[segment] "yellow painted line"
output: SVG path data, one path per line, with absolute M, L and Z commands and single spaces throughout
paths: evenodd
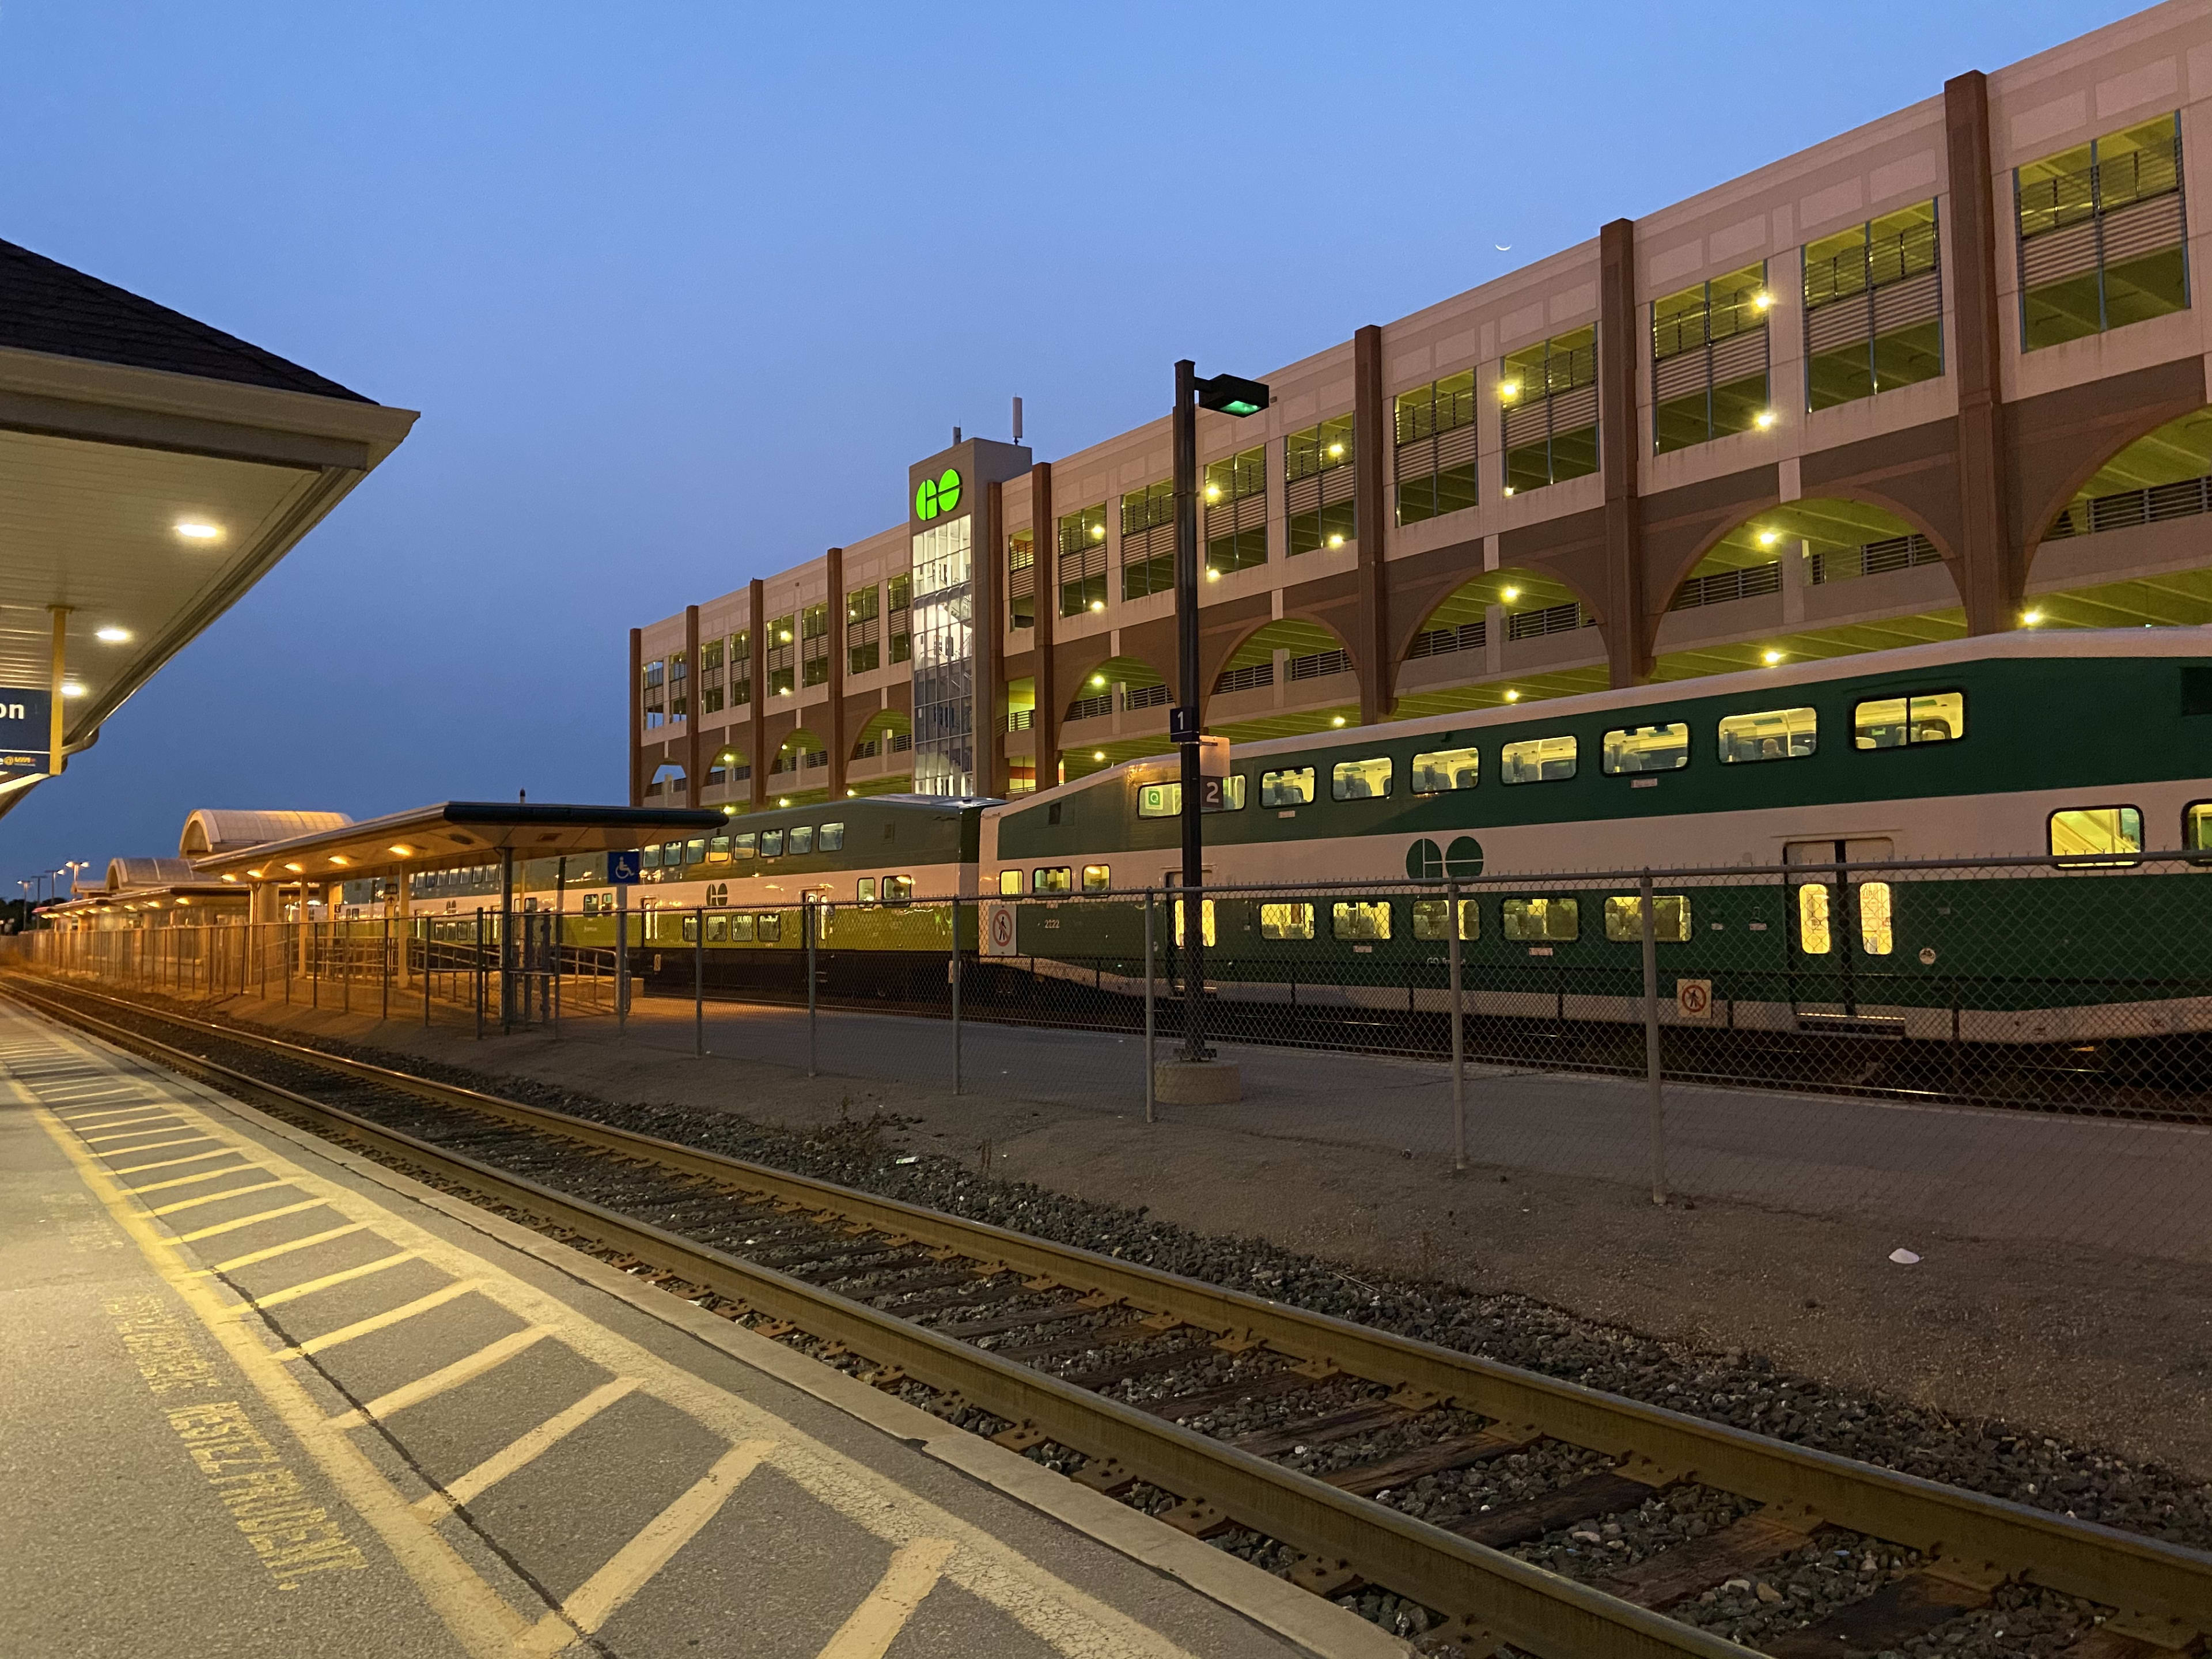
M 185 1135 L 173 1139 L 156 1141 L 132 1146 L 113 1148 L 96 1155 L 104 1158 L 133 1155 L 137 1153 L 215 1139 L 214 1135 L 203 1132 Z
M 641 1386 L 637 1377 L 617 1377 L 604 1384 L 436 1491 L 416 1501 L 416 1512 L 440 1516 L 468 1503 L 505 1478 L 520 1469 L 620 1399 Z
M 248 1194 L 281 1187 L 289 1187 L 291 1183 L 280 1180 L 271 1179 L 215 1193 L 201 1194 L 149 1209 L 149 1213 L 158 1217 Z
M 547 1613 L 514 1649 L 518 1659 L 549 1659 L 580 1637 L 593 1634 L 643 1587 L 718 1511 L 735 1487 L 775 1449 L 775 1442 L 763 1439 L 742 1442 L 725 1454 L 703 1477 L 660 1512 L 563 1602 L 558 1611 Z
M 817 1659 L 880 1659 L 940 1577 L 956 1547 L 952 1540 L 922 1536 L 899 1548 L 873 1589 L 822 1649 Z
M 190 1175 L 126 1188 L 134 1195 L 140 1195 L 220 1178 L 236 1173 L 257 1169 L 260 1166 L 251 1164 L 240 1164 L 198 1172 Z
M 82 1137 L 88 1146 L 99 1146 L 118 1140 L 141 1139 L 149 1135 L 170 1133 L 186 1129 L 189 1126 L 176 1121 L 174 1112 L 166 1112 L 155 1115 L 172 1121 L 149 1127 L 122 1128 L 112 1133 Z M 137 1120 L 149 1122 L 152 1119 Z
M 326 1426 L 321 1412 L 302 1388 L 251 1334 L 225 1318 L 215 1290 L 179 1266 L 162 1238 L 93 1158 L 13 1078 L 3 1079 L 24 1104 L 33 1106 L 48 1133 L 152 1267 L 208 1328 L 357 1515 L 374 1528 L 471 1659 L 505 1659 L 515 1638 L 531 1628 L 437 1533 L 412 1513 L 406 1503 L 349 1439 Z
M 245 1149 L 234 1146 L 224 1146 L 213 1151 L 159 1161 L 155 1163 L 109 1170 L 108 1173 L 116 1176 L 128 1175 L 198 1163 L 228 1155 L 245 1156 Z
M 173 1115 L 173 1108 L 154 1105 L 143 1102 L 128 1107 L 112 1108 L 90 1111 L 58 1114 L 75 1128 L 84 1121 L 99 1118 L 127 1118 L 135 1114 L 141 1116 Z
M 414 1251 L 403 1251 L 363 1264 L 338 1271 L 283 1289 L 255 1296 L 235 1305 L 230 1311 L 240 1316 L 256 1310 L 277 1306 L 339 1284 L 362 1278 L 406 1261 L 419 1259 Z
M 503 1337 L 471 1355 L 372 1400 L 361 1407 L 336 1413 L 326 1419 L 331 1425 L 346 1431 L 374 1420 L 381 1420 L 480 1376 L 554 1333 L 544 1326 L 533 1326 Z
M 319 1199 L 309 1200 L 178 1236 L 167 1242 L 174 1244 L 183 1244 L 237 1230 L 264 1221 L 322 1206 L 325 1200 Z
M 149 1121 L 161 1118 L 174 1119 L 177 1114 L 170 1108 L 132 1108 L 123 1111 L 92 1114 L 87 1116 L 106 1118 L 110 1121 L 92 1126 L 104 1129 L 118 1129 L 125 1124 Z M 73 1120 L 71 1127 L 82 1132 L 82 1127 Z
M 229 1273 L 368 1229 L 369 1223 L 356 1222 L 303 1237 L 262 1249 L 193 1271 L 193 1276 L 203 1277 Z
M 313 1355 L 403 1322 L 479 1289 L 479 1280 L 459 1279 L 425 1296 L 278 1352 L 278 1358 L 289 1360 Z

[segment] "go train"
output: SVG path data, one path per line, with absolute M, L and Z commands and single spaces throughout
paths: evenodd
M 1465 1006 L 1474 1015 L 1561 1024 L 1643 1020 L 1642 921 L 1635 881 L 1553 872 L 1661 871 L 1652 912 L 1668 1016 L 1735 1029 L 2023 1043 L 2212 1031 L 2212 640 L 2197 629 L 2015 633 L 1243 744 L 1205 830 L 1206 885 L 1254 889 L 1205 901 L 1206 994 L 1222 1004 L 1433 1014 L 1446 1006 L 1450 883 L 1457 883 Z M 718 985 L 763 984 L 782 970 L 737 955 L 800 947 L 799 905 L 819 906 L 818 947 L 852 986 L 910 954 L 942 957 L 955 924 L 972 951 L 980 908 L 1011 903 L 1018 971 L 1127 994 L 1144 981 L 1145 895 L 1180 879 L 1179 785 L 1172 757 L 1133 761 L 1012 802 L 877 796 L 744 815 L 726 835 L 645 848 L 634 945 L 684 958 L 702 921 Z M 569 875 L 566 938 L 611 944 L 613 890 Z M 2063 859 L 2063 867 L 1917 872 L 1859 868 L 1904 860 Z M 1181 906 L 1158 912 L 1155 971 L 1175 975 Z

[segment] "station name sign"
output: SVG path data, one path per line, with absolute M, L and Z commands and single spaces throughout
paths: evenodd
M 962 498 L 963 483 L 957 469 L 947 468 L 937 477 L 922 479 L 917 486 L 915 497 L 915 511 L 917 520 L 928 521 L 957 508 Z
M 33 689 L 0 686 L 0 787 L 51 774 L 51 692 L 46 688 Z

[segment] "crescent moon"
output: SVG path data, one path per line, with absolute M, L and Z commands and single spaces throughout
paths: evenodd
M 1497 251 L 1504 252 L 1507 251 L 1510 251 L 1510 245 L 1497 244 L 1498 245 L 1493 245 Z

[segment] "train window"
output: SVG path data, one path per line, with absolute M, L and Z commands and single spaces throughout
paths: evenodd
M 1817 745 L 1817 712 L 1809 707 L 1726 716 L 1718 724 L 1719 760 L 1726 764 L 1805 757 L 1814 754 Z
M 1601 769 L 1607 776 L 1675 770 L 1688 765 L 1690 757 L 1690 737 L 1687 724 L 1674 723 L 1608 730 L 1602 736 Z
M 756 832 L 744 832 L 734 836 L 732 850 L 735 859 L 741 860 L 753 859 L 757 854 L 757 837 Z
M 856 881 L 856 901 L 862 903 L 873 903 L 877 896 L 877 883 L 875 878 L 859 878 Z
M 2212 852 L 2212 802 L 2196 802 L 2185 806 L 2182 822 L 2182 846 L 2185 850 L 2193 852 Z
M 881 897 L 885 903 L 910 902 L 913 896 L 913 879 L 910 875 L 892 875 L 883 877 L 881 884 Z
M 1391 902 L 1386 900 L 1337 902 L 1332 905 L 1332 927 L 1334 937 L 1340 940 L 1361 941 L 1388 940 L 1391 936 Z
M 1216 913 L 1216 901 L 1206 898 L 1202 901 L 1201 926 L 1205 945 L 1210 948 L 1217 943 Z M 1180 947 L 1184 942 L 1183 901 L 1178 898 L 1174 902 L 1175 943 Z
M 723 836 L 711 838 L 708 844 L 708 863 L 726 863 L 730 861 L 730 836 Z
M 2062 810 L 2051 814 L 2048 830 L 2050 853 L 2054 856 L 2097 864 L 2135 862 L 2132 858 L 2104 856 L 2139 854 L 2142 848 L 2141 811 L 2132 805 Z
M 1691 903 L 1686 896 L 1654 895 L 1653 910 L 1654 939 L 1657 942 L 1688 942 L 1692 934 Z M 1605 930 L 1608 941 L 1640 943 L 1642 936 L 1641 895 L 1607 896 L 1605 910 Z
M 1504 938 L 1517 941 L 1571 941 L 1578 938 L 1578 900 L 1570 897 L 1506 898 L 1502 906 Z
M 658 844 L 649 844 L 642 848 L 641 854 L 641 869 L 657 870 L 659 866 L 661 860 L 661 847 Z M 444 884 L 443 878 L 452 872 L 441 872 L 436 873 L 441 888 Z
M 685 845 L 685 863 L 694 865 L 705 862 L 706 842 L 703 837 L 689 841 Z
M 785 833 L 782 830 L 760 832 L 760 852 L 763 858 L 780 857 L 783 854 Z
M 1110 867 L 1103 864 L 1085 865 L 1082 872 L 1082 890 L 1087 894 L 1105 892 L 1110 890 Z
M 699 918 L 696 915 L 685 915 L 681 918 L 681 937 L 684 943 L 690 944 L 696 943 L 699 938 L 698 928 Z
M 1263 902 L 1260 907 L 1261 936 L 1265 940 L 1312 940 L 1315 936 L 1314 906 L 1309 902 Z
M 1379 757 L 1336 763 L 1332 768 L 1332 798 L 1338 801 L 1373 799 L 1387 799 L 1392 793 L 1392 762 L 1389 757 Z
M 734 942 L 753 943 L 756 936 L 756 916 L 751 913 L 742 913 L 730 916 L 731 939 Z
M 782 927 L 781 914 L 775 912 L 763 912 L 757 915 L 755 938 L 761 943 L 780 943 Z
M 1798 941 L 1801 951 L 1808 955 L 1825 956 L 1832 950 L 1830 920 L 1830 890 L 1827 884 L 1809 882 L 1798 886 Z
M 1019 896 L 1024 891 L 1024 876 L 1018 868 L 1009 868 L 1000 871 L 997 879 L 997 890 L 1001 896 Z
M 1508 743 L 1501 747 L 1500 780 L 1508 785 L 1571 779 L 1576 775 L 1578 755 L 1577 738 L 1567 735 Z
M 717 915 L 708 918 L 708 939 L 709 943 L 728 943 L 730 935 L 729 919 L 726 915 Z
M 726 907 L 728 902 L 728 890 L 726 883 L 720 883 L 708 885 L 705 901 L 708 907 Z
M 1439 898 L 1415 900 L 1413 905 L 1413 938 L 1421 941 L 1441 941 L 1449 939 L 1450 900 Z M 1478 902 L 1472 899 L 1460 900 L 1460 937 L 1463 941 L 1480 938 L 1480 909 Z
M 841 822 L 821 824 L 817 843 L 817 850 L 827 853 L 842 850 L 845 826 Z
M 1480 773 L 1480 750 L 1474 746 L 1417 754 L 1412 762 L 1411 787 L 1413 794 L 1425 794 L 1472 789 L 1478 786 Z
M 1853 705 L 1854 747 L 1860 750 L 1877 750 L 1949 741 L 1964 737 L 1966 728 L 1963 692 L 1947 692 L 1864 701 Z
M 1261 803 L 1263 807 L 1293 807 L 1311 802 L 1315 799 L 1316 775 L 1314 767 L 1305 767 L 1265 772 L 1261 776 Z
M 1893 902 L 1891 884 L 1886 882 L 1865 882 L 1857 884 L 1860 947 L 1869 956 L 1885 956 L 1893 953 Z
M 1172 817 L 1180 815 L 1182 802 L 1181 783 L 1174 782 L 1140 786 L 1138 795 L 1138 816 L 1141 818 Z M 1202 811 L 1243 811 L 1246 803 L 1246 775 L 1232 773 L 1223 780 L 1223 807 L 1214 808 L 1202 806 Z
M 808 854 L 813 850 L 814 827 L 811 825 L 792 827 L 788 832 L 788 852 L 794 855 Z
M 1037 894 L 1062 894 L 1070 891 L 1072 887 L 1072 866 L 1035 867 L 1032 872 L 1031 891 Z

